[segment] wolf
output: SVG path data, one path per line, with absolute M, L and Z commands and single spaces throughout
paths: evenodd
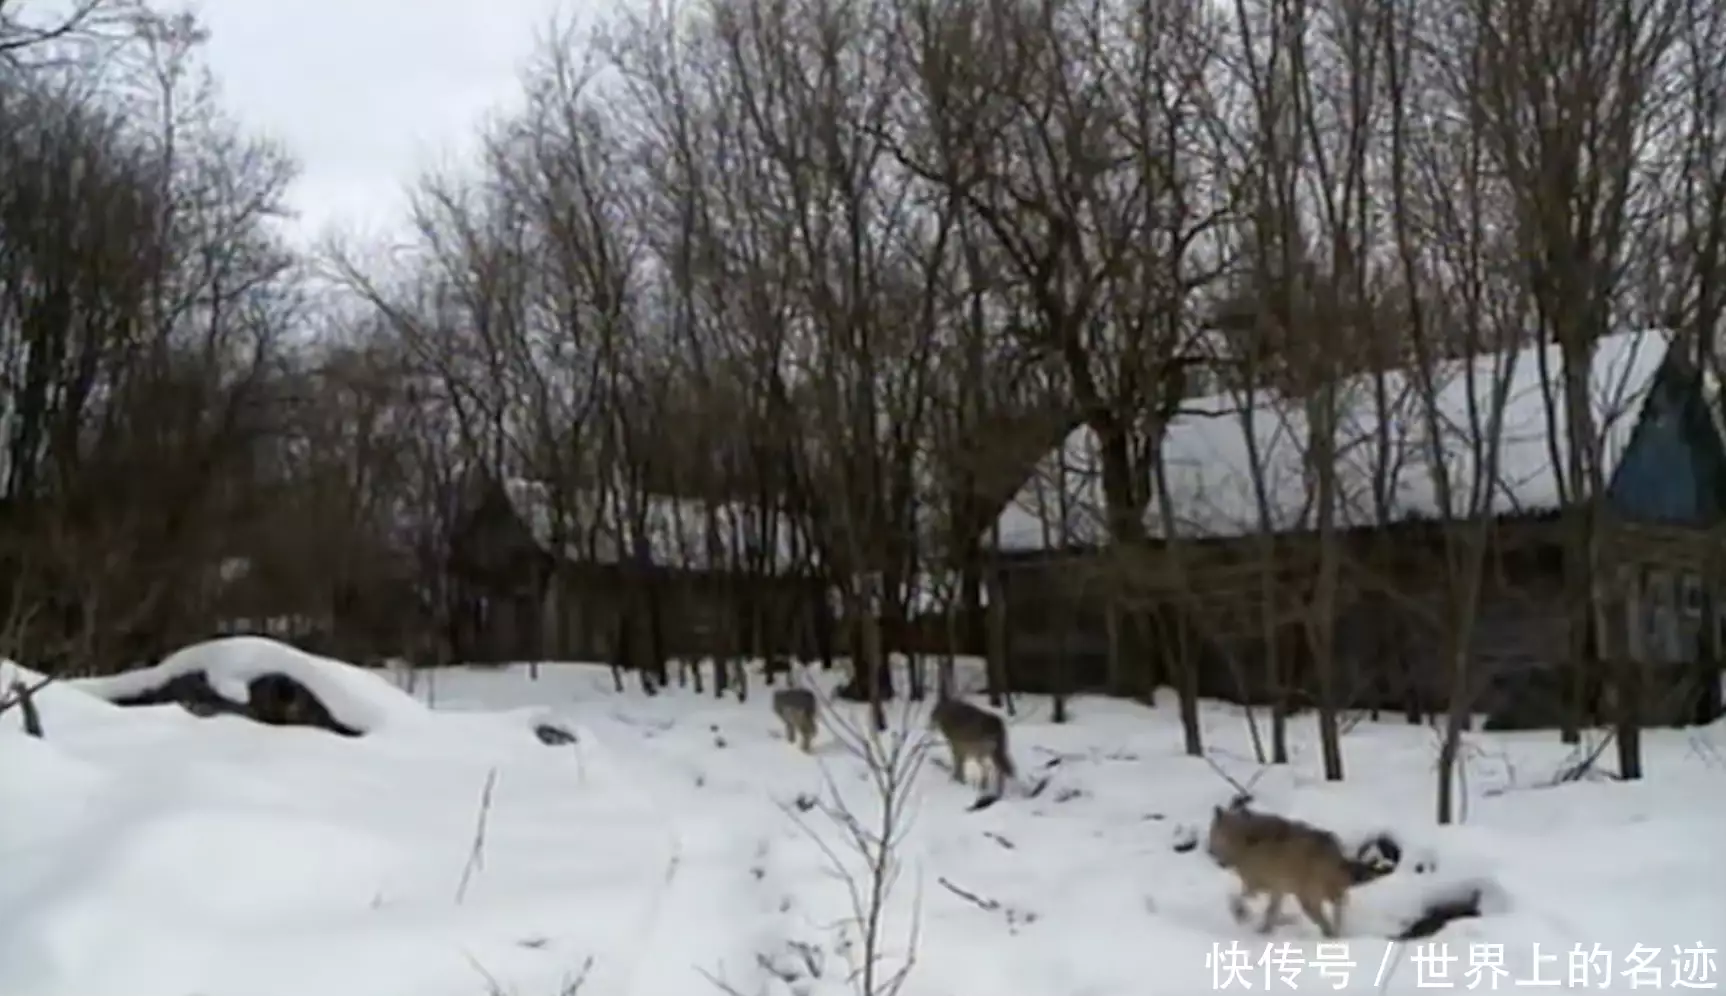
M 1269 898 L 1258 933 L 1270 933 L 1285 897 L 1293 894 L 1303 911 L 1327 938 L 1337 938 L 1346 904 L 1346 893 L 1356 877 L 1336 835 L 1296 820 L 1254 812 L 1243 806 L 1215 807 L 1207 841 L 1207 852 L 1220 866 L 1233 871 L 1242 883 L 1241 892 L 1230 899 L 1229 909 L 1237 923 L 1246 920 L 1246 899 L 1263 893 Z M 1331 906 L 1329 917 L 1323 907 L 1326 902 Z
M 997 713 L 969 704 L 963 700 L 942 696 L 931 711 L 929 725 L 940 732 L 949 745 L 952 755 L 954 780 L 966 784 L 965 771 L 967 762 L 974 759 L 978 763 L 980 788 L 985 764 L 994 770 L 994 795 L 1003 794 L 1008 780 L 1017 778 L 1016 768 L 1010 754 L 1005 723 Z
M 798 743 L 805 754 L 812 751 L 811 744 L 816 732 L 817 716 L 817 700 L 815 694 L 807 688 L 795 688 L 777 689 L 771 697 L 772 709 L 785 726 L 787 741 Z

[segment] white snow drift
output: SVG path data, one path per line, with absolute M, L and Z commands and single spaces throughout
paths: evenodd
M 810 801 L 837 796 L 868 828 L 878 813 L 866 771 L 827 734 L 811 758 L 780 741 L 760 687 L 746 704 L 671 690 L 655 698 L 613 693 L 601 668 L 547 664 L 536 682 L 522 670 L 444 672 L 418 685 L 430 711 L 380 678 L 256 641 L 192 647 L 161 667 L 202 668 L 214 684 L 287 667 L 367 737 L 261 726 L 232 716 L 200 720 L 175 707 L 114 708 L 88 692 L 133 679 L 43 689 L 44 742 L 23 737 L 10 713 L 0 724 L 0 986 L 7 996 L 553 996 L 583 976 L 582 996 L 706 996 L 726 986 L 750 996 L 834 996 L 848 992 L 859 950 L 850 893 L 834 862 L 856 871 L 843 829 Z M 1270 769 L 1252 764 L 1239 709 L 1217 706 L 1203 712 L 1212 763 L 1252 786 L 1260 807 L 1328 825 L 1349 841 L 1389 828 L 1405 846 L 1401 869 L 1355 891 L 1343 949 L 1321 948 L 1313 926 L 1295 917 L 1270 938 L 1301 959 L 1341 953 L 1357 965 L 1339 989 L 1309 969 L 1296 988 L 1409 994 L 1433 984 L 1431 963 L 1385 941 L 1434 897 L 1484 887 L 1486 915 L 1445 926 L 1453 986 L 1465 987 L 1470 957 L 1502 956 L 1501 990 L 1538 973 L 1565 981 L 1570 950 L 1598 946 L 1613 963 L 1603 983 L 1572 988 L 1631 993 L 1633 958 L 1655 948 L 1663 985 L 1719 983 L 1717 970 L 1683 952 L 1726 939 L 1726 873 L 1712 856 L 1726 818 L 1726 727 L 1647 733 L 1647 780 L 1550 784 L 1573 754 L 1550 733 L 1470 736 L 1464 826 L 1432 827 L 1434 734 L 1424 727 L 1361 723 L 1344 740 L 1348 780 L 1324 784 L 1302 721 L 1292 764 Z M 1257 960 L 1265 941 L 1227 916 L 1232 879 L 1197 850 L 1173 848 L 1234 792 L 1205 760 L 1182 757 L 1173 708 L 1078 699 L 1071 725 L 1049 725 L 1042 702 L 1023 699 L 1012 731 L 1020 765 L 1053 779 L 1044 794 L 966 813 L 974 795 L 931 764 L 919 775 L 884 923 L 884 972 L 910 964 L 904 996 L 1183 996 L 1217 989 L 1229 944 Z M 520 733 L 525 710 L 552 708 L 580 742 L 551 749 Z M 1250 966 L 1255 990 L 1266 990 L 1263 960 Z

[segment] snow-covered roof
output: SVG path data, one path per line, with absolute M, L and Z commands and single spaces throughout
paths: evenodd
M 776 572 L 788 571 L 810 555 L 793 515 L 747 502 L 710 502 L 705 500 L 626 492 L 623 488 L 578 490 L 557 497 L 545 483 L 512 477 L 504 483 L 504 492 L 539 546 L 551 552 L 561 544 L 569 560 L 613 565 L 629 559 L 640 539 L 653 564 L 697 570 L 746 569 L 762 565 Z M 645 527 L 637 537 L 635 514 L 640 514 Z
M 1445 518 L 1469 514 L 1476 469 L 1493 467 L 1488 447 L 1474 445 L 1490 435 L 1495 393 L 1506 387 L 1494 481 L 1486 508 L 1493 516 L 1554 509 L 1561 504 L 1560 478 L 1552 457 L 1568 455 L 1561 350 L 1555 344 L 1443 363 L 1432 377 L 1438 428 L 1435 448 L 1421 378 L 1404 370 L 1342 380 L 1337 390 L 1337 524 L 1345 529 L 1416 518 Z M 1268 391 L 1242 392 L 1191 399 L 1168 427 L 1163 449 L 1173 522 L 1178 536 L 1218 538 L 1313 528 L 1317 521 L 1307 466 L 1307 402 Z M 1041 461 L 984 540 L 1003 552 L 1097 545 L 1106 535 L 1096 439 L 1083 425 Z M 1588 383 L 1605 478 L 1612 477 L 1672 341 L 1669 332 L 1650 330 L 1612 335 L 1597 341 Z M 1441 454 L 1451 477 L 1448 503 L 1437 482 L 1434 452 Z M 1144 518 L 1152 536 L 1162 536 L 1162 515 L 1153 498 Z M 1261 512 L 1252 469 L 1261 468 L 1266 508 Z

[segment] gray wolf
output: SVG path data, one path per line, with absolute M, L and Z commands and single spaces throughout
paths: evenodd
M 1010 755 L 1005 723 L 998 714 L 955 698 L 942 697 L 931 710 L 929 726 L 939 731 L 947 742 L 952 754 L 954 780 L 964 783 L 967 762 L 976 760 L 979 770 L 979 787 L 986 787 L 982 783 L 985 765 L 994 771 L 994 794 L 999 795 L 1004 791 L 1007 780 L 1017 778 L 1016 768 Z
M 804 688 L 776 689 L 771 698 L 772 709 L 785 726 L 787 740 L 799 744 L 804 753 L 811 753 L 811 744 L 816 732 L 817 716 L 817 701 L 814 692 Z
M 1236 873 L 1243 889 L 1230 900 L 1229 908 L 1237 923 L 1246 920 L 1246 899 L 1265 893 L 1269 898 L 1258 932 L 1269 933 L 1287 896 L 1294 895 L 1301 908 L 1327 938 L 1337 937 L 1346 903 L 1346 893 L 1356 877 L 1336 835 L 1296 820 L 1251 811 L 1244 806 L 1218 807 L 1214 809 L 1206 850 L 1219 865 Z M 1328 902 L 1332 910 L 1328 917 L 1323 905 Z

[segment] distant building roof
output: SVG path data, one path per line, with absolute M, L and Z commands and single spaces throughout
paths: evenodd
M 613 489 L 581 488 L 562 496 L 543 482 L 514 478 L 503 481 L 504 493 L 541 549 L 553 553 L 560 544 L 566 557 L 577 562 L 618 564 L 645 553 L 652 563 L 694 570 L 745 569 L 762 566 L 777 574 L 794 568 L 808 546 L 797 533 L 798 522 L 788 513 L 743 502 L 714 502 Z M 643 528 L 636 530 L 637 515 Z
M 1488 453 L 1473 444 L 1489 430 L 1495 390 L 1509 385 L 1500 428 L 1495 480 L 1486 511 L 1501 515 L 1557 509 L 1562 493 L 1552 454 L 1568 455 L 1561 350 L 1554 344 L 1442 363 L 1433 376 L 1439 439 L 1433 440 L 1421 380 L 1404 370 L 1353 376 L 1338 382 L 1336 524 L 1345 529 L 1418 518 L 1440 519 L 1469 514 L 1475 477 Z M 1274 393 L 1244 391 L 1189 400 L 1168 427 L 1163 449 L 1173 523 L 1180 537 L 1219 538 L 1312 528 L 1317 525 L 1308 466 L 1307 401 Z M 1002 552 L 1095 546 L 1106 537 L 1097 444 L 1089 426 L 1080 426 L 1045 458 L 998 519 L 992 539 Z M 1672 343 L 1670 332 L 1650 330 L 1611 335 L 1596 341 L 1588 381 L 1604 476 L 1611 479 Z M 1449 508 L 1435 481 L 1433 452 L 1442 453 L 1451 479 Z M 1162 513 L 1153 497 L 1144 519 L 1151 536 L 1162 535 Z M 1253 466 L 1261 468 L 1266 508 L 1260 509 Z M 1385 515 L 1375 498 L 1381 487 Z

